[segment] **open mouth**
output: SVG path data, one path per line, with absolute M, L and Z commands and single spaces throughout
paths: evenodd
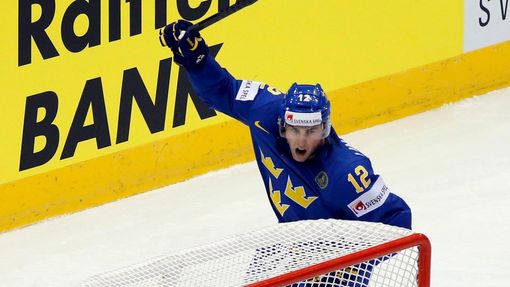
M 295 148 L 297 149 L 295 149 L 296 153 L 296 154 L 301 155 L 305 155 L 306 153 L 306 149 Z

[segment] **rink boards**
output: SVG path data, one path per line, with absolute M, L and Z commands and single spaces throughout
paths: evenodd
M 9 3 L 7 42 L 2 56 L 6 63 L 2 65 L 3 87 L 8 90 L 2 110 L 2 159 L 0 184 L 0 231 L 26 225 L 42 219 L 83 209 L 180 181 L 202 173 L 253 159 L 248 131 L 240 124 L 197 103 L 182 71 L 171 60 L 170 52 L 157 44 L 157 28 L 174 19 L 176 15 L 193 21 L 207 17 L 229 1 L 205 1 L 200 4 L 184 1 L 174 3 L 133 1 L 116 6 L 115 1 L 95 1 L 70 3 L 36 5 L 30 1 L 21 1 L 19 6 Z M 343 4 L 332 0 L 310 7 L 309 1 L 275 2 L 262 1 L 203 32 L 217 59 L 237 77 L 262 81 L 284 90 L 294 81 L 322 83 L 331 99 L 334 125 L 341 134 L 389 121 L 437 107 L 445 103 L 480 94 L 509 85 L 510 44 L 506 42 L 509 23 L 504 10 L 490 3 L 470 6 L 462 1 L 428 1 L 422 4 L 396 0 L 392 4 L 362 3 Z

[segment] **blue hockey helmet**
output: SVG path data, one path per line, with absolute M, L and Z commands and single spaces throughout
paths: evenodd
M 280 109 L 278 120 L 279 129 L 281 137 L 285 137 L 285 125 L 304 126 L 313 126 L 321 124 L 323 127 L 322 138 L 329 136 L 331 128 L 330 109 L 330 103 L 320 84 L 312 85 L 294 83 L 289 89 L 286 95 L 283 97 Z

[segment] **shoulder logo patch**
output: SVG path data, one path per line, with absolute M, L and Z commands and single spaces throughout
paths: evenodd
M 321 189 L 325 189 L 328 185 L 328 177 L 325 171 L 320 171 L 316 177 L 315 176 L 315 181 L 317 184 Z
M 357 198 L 355 200 L 348 204 L 349 209 L 353 212 L 356 217 L 360 217 L 376 209 L 384 204 L 390 193 L 390 191 L 383 181 L 381 177 L 379 177 L 370 190 L 365 193 Z
M 236 100 L 241 101 L 253 101 L 255 98 L 259 90 L 260 82 L 251 81 L 243 80 L 239 89 L 236 96 Z

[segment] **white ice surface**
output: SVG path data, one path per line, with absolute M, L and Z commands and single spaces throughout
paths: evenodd
M 433 246 L 432 269 L 432 286 L 510 286 L 510 136 L 510 89 L 505 89 L 445 106 L 438 109 L 346 135 L 344 138 L 371 158 L 376 172 L 383 175 L 390 189 L 404 198 L 413 209 L 414 231 L 428 234 Z M 217 240 L 227 236 L 272 224 L 276 221 L 267 199 L 255 163 L 251 162 L 212 173 L 187 181 L 82 212 L 49 220 L 24 228 L 0 234 L 0 286 L 73 286 L 92 275 L 136 263 L 173 251 Z

